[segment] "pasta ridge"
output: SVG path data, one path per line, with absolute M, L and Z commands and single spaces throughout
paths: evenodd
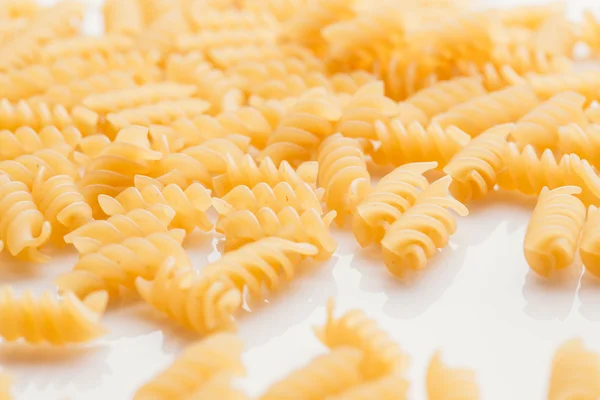
M 598 248 L 598 243 L 600 239 L 598 236 L 598 223 L 600 223 L 600 214 L 596 206 L 589 206 L 586 222 L 583 227 L 579 249 L 579 253 L 582 261 L 587 271 L 597 276 L 600 276 L 600 260 Z
M 570 123 L 558 129 L 558 148 L 562 154 L 575 154 L 584 159 L 597 168 L 600 167 L 600 126 L 595 123 L 591 124 L 584 124 Z
M 440 352 L 439 351 L 434 354 L 431 360 L 427 371 L 426 380 L 428 399 L 433 400 L 450 400 L 454 399 L 475 400 L 480 399 L 480 391 L 476 381 L 476 377 L 474 372 L 468 369 L 448 368 L 442 361 Z
M 38 131 L 27 127 L 20 127 L 13 132 L 6 130 L 0 131 L 0 159 L 7 160 L 16 158 L 22 155 L 34 153 L 41 150 L 49 148 L 59 150 L 68 149 L 69 152 L 75 148 L 81 139 L 81 133 L 76 127 L 68 127 L 61 130 L 53 126 L 47 126 Z

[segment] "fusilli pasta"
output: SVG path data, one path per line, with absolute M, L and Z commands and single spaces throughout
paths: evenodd
M 578 398 L 585 399 L 593 399 L 600 396 L 600 356 L 596 353 L 586 349 L 580 339 L 573 339 L 562 344 L 555 354 L 553 359 L 548 394 L 548 400 L 574 399 Z
M 38 132 L 28 127 L 22 127 L 13 132 L 6 130 L 0 131 L 0 160 L 7 160 L 14 159 L 22 155 L 33 153 L 40 150 L 50 148 L 58 150 L 67 149 L 72 150 L 79 142 L 81 138 L 81 133 L 75 127 L 70 127 L 60 130 L 53 126 L 46 126 Z
M 449 400 L 453 399 L 470 400 L 476 400 L 480 399 L 480 392 L 476 381 L 476 377 L 473 371 L 466 369 L 449 368 L 443 363 L 440 353 L 436 351 L 429 364 L 426 379 L 427 392 L 429 400 Z
M 579 249 L 579 253 L 582 261 L 587 271 L 588 271 L 596 276 L 600 276 L 600 238 L 598 235 L 598 228 L 600 221 L 600 212 L 598 212 L 598 208 L 594 206 L 590 206 L 588 210 L 587 218 L 583 227 Z
M 584 124 L 570 123 L 558 129 L 558 142 L 557 149 L 563 154 L 576 154 L 582 159 L 586 160 L 596 168 L 600 167 L 600 125 L 595 124 Z

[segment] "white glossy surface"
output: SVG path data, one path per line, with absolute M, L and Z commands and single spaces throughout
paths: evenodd
M 588 345 L 600 352 L 600 283 L 575 266 L 558 279 L 543 282 L 530 272 L 522 254 L 522 241 L 533 204 L 530 200 L 507 194 L 495 194 L 484 203 L 471 205 L 471 216 L 459 220 L 459 230 L 452 238 L 451 245 L 436 258 L 421 277 L 411 284 L 401 284 L 391 279 L 375 251 L 361 250 L 350 233 L 339 231 L 340 249 L 328 263 L 316 264 L 261 308 L 241 317 L 239 331 L 248 346 L 244 357 L 250 374 L 240 383 L 251 395 L 258 395 L 269 384 L 324 350 L 312 333 L 311 327 L 324 321 L 324 304 L 329 297 L 336 296 L 339 313 L 354 307 L 362 308 L 398 341 L 412 358 L 410 399 L 424 399 L 424 374 L 429 358 L 436 349 L 442 349 L 445 359 L 453 365 L 471 367 L 477 369 L 484 400 L 533 399 L 545 398 L 550 361 L 555 348 L 564 340 L 576 336 L 583 337 Z M 180 348 L 194 338 L 143 304 L 132 302 L 108 312 L 104 320 L 111 333 L 93 345 L 72 349 L 30 349 L 20 345 L 0 345 L 0 366 L 10 371 L 16 379 L 16 391 L 18 400 L 72 399 L 76 400 L 129 399 L 137 387 L 169 363 Z M 37 267 L 14 263 L 4 255 L 0 257 L 0 282 L 14 285 L 17 289 L 32 288 L 37 292 L 52 288 L 52 277 L 70 269 L 76 259 L 73 253 L 57 252 L 51 265 Z M 218 258 L 217 242 L 199 233 L 185 243 L 198 268 Z M 570 6 L 576 8 L 594 4 L 596 0 L 584 1 L 571 0 Z M 502 1 L 503 5 L 521 3 L 517 1 Z

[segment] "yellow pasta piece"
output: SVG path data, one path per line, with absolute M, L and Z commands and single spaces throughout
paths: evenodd
M 236 327 L 232 317 L 242 306 L 243 296 L 239 289 L 229 280 L 225 277 L 197 275 L 193 268 L 177 266 L 173 258 L 168 258 L 157 272 L 153 280 L 146 280 L 140 277 L 135 282 L 137 290 L 142 298 L 154 308 L 182 325 L 199 333 L 204 334 L 221 330 L 231 330 Z
M 117 296 L 120 285 L 133 290 L 136 277 L 152 279 L 165 259 L 169 257 L 174 257 L 177 265 L 182 267 L 189 266 L 190 262 L 181 244 L 186 235 L 184 230 L 172 230 L 166 233 L 155 233 L 145 237 L 129 237 L 119 243 L 103 246 L 98 251 L 81 255 L 72 271 L 57 277 L 56 284 L 60 289 L 71 291 L 81 297 L 97 290 L 107 290 L 111 296 Z
M 439 115 L 434 118 L 433 122 L 439 124 L 443 129 L 453 125 L 459 128 L 473 137 L 477 136 L 486 130 L 498 124 L 515 122 L 536 106 L 538 105 L 538 100 L 535 93 L 528 86 L 514 86 L 502 90 L 478 97 L 458 105 Z
M 249 29 L 261 27 L 276 30 L 280 24 L 271 13 L 265 12 L 254 12 L 242 9 L 226 9 L 224 10 L 207 7 L 201 2 L 192 5 L 191 16 L 192 29 L 199 31 L 215 31 L 231 29 Z
M 362 381 L 360 366 L 363 356 L 359 349 L 348 347 L 341 347 L 330 350 L 331 352 L 317 357 L 307 365 L 296 370 L 286 377 L 272 385 L 260 399 L 265 400 L 276 400 L 292 398 L 300 400 L 318 400 L 330 397 L 358 384 Z
M 595 124 L 585 124 L 570 123 L 558 129 L 558 150 L 563 154 L 575 154 L 581 158 L 586 160 L 596 168 L 600 167 L 600 125 Z
M 431 124 L 426 128 L 418 122 L 414 122 L 407 126 L 398 119 L 393 119 L 387 124 L 377 120 L 375 125 L 377 136 L 381 143 L 380 147 L 372 153 L 372 158 L 375 163 L 381 165 L 399 165 L 416 162 L 436 161 L 440 168 L 446 165 L 451 158 L 469 143 L 470 136 L 458 128 L 452 126 L 444 129 L 435 123 Z
M 33 17 L 40 11 L 38 3 L 34 0 L 4 0 L 0 5 L 0 16 L 8 18 L 29 18 Z
M 100 53 L 121 52 L 129 51 L 133 48 L 134 42 L 129 38 L 125 36 L 115 35 L 105 35 L 101 37 L 89 36 L 77 36 L 52 42 L 42 49 L 40 54 L 42 63 L 52 63 L 59 59 L 69 57 L 87 57 L 92 54 Z
M 498 183 L 500 187 L 509 190 L 516 190 L 527 195 L 538 195 L 544 186 L 553 189 L 561 186 L 572 185 L 580 187 L 583 191 L 578 197 L 586 204 L 596 204 L 600 196 L 600 179 L 586 159 L 582 159 L 575 154 L 565 154 L 558 160 L 549 149 L 545 150 L 540 157 L 531 146 L 526 146 L 520 153 L 517 147 L 509 143 L 509 151 L 505 161 L 506 167 L 498 176 Z
M 348 389 L 340 394 L 328 397 L 327 400 L 369 400 L 375 398 L 379 400 L 407 400 L 408 384 L 401 371 L 395 371 L 380 378 L 370 380 Z
M 13 398 L 11 394 L 12 379 L 11 376 L 6 373 L 2 371 L 0 371 L 0 400 L 12 400 Z
M 564 342 L 557 350 L 552 361 L 552 369 L 550 379 L 548 394 L 548 400 L 575 399 L 594 399 L 600 396 L 600 358 L 598 354 L 586 349 L 580 339 L 575 339 Z
M 579 249 L 579 253 L 582 261 L 587 271 L 597 276 L 600 276 L 600 248 L 599 244 L 600 238 L 597 233 L 600 220 L 600 214 L 596 206 L 590 206 L 588 210 L 587 218 L 583 227 Z
M 480 399 L 480 392 L 474 371 L 466 369 L 460 369 L 447 367 L 443 362 L 439 351 L 434 354 L 431 360 L 428 367 L 426 379 L 427 394 L 429 400 L 448 400 L 452 399 L 471 400 L 476 400 Z
M 368 318 L 362 310 L 353 309 L 337 319 L 333 316 L 335 305 L 332 298 L 327 302 L 327 319 L 324 326 L 315 328 L 316 335 L 325 345 L 331 349 L 350 347 L 361 350 L 364 356 L 360 366 L 360 371 L 366 381 L 383 377 L 393 372 L 403 372 L 408 366 L 408 358 L 394 341 L 390 338 L 388 334 L 379 328 L 375 320 Z
M 492 61 L 481 65 L 479 65 L 473 62 L 462 62 L 456 66 L 459 75 L 481 79 L 484 88 L 489 92 L 498 91 L 520 81 L 520 76 L 511 65 L 504 65 L 502 59 Z
M 439 248 L 443 248 L 447 246 L 450 237 L 456 230 L 456 222 L 455 218 L 448 209 L 451 209 L 461 216 L 468 216 L 468 209 L 461 203 L 449 197 L 449 186 L 453 180 L 449 175 L 431 184 L 422 194 L 412 207 L 405 212 L 397 221 L 390 225 L 381 242 L 383 249 L 384 262 L 389 272 L 399 278 L 404 278 L 409 271 L 416 271 L 424 269 L 428 260 L 436 254 Z
M 548 277 L 555 271 L 569 267 L 574 262 L 578 241 L 584 225 L 586 214 L 585 205 L 573 195 L 581 193 L 581 188 L 573 186 L 566 186 L 550 190 L 546 186 L 541 192 L 536 206 L 531 217 L 524 240 L 524 247 L 525 257 L 532 270 L 542 276 Z
M 245 375 L 245 369 L 241 361 L 241 356 L 243 349 L 243 342 L 233 334 L 222 333 L 210 336 L 185 348 L 181 355 L 165 370 L 154 377 L 147 383 L 138 389 L 133 398 L 135 400 L 167 400 L 188 398 L 200 390 L 215 376 L 223 373 L 227 373 L 237 376 Z
M 595 69 L 587 69 L 568 72 L 551 74 L 533 74 L 525 77 L 522 81 L 529 84 L 536 94 L 542 100 L 546 100 L 560 93 L 570 91 L 579 93 L 587 98 L 588 102 L 598 99 L 598 91 L 600 88 L 600 77 Z
M 108 34 L 126 35 L 135 36 L 141 33 L 144 28 L 145 24 L 142 6 L 140 1 L 136 0 L 107 0 L 104 5 L 103 10 L 105 30 Z
M 444 168 L 444 172 L 451 176 L 453 180 L 449 190 L 455 198 L 463 203 L 484 197 L 487 193 L 493 190 L 497 182 L 497 176 L 505 167 L 504 161 L 508 153 L 508 143 L 506 139 L 508 135 L 514 133 L 515 126 L 511 124 L 504 124 L 490 129 L 472 140 L 465 148 L 458 152 Z
M 534 5 L 526 5 L 509 8 L 505 8 L 498 10 L 501 20 L 505 25 L 523 27 L 529 29 L 536 29 L 543 24 L 544 21 L 556 14 L 562 14 L 565 10 L 566 3 L 563 1 L 554 1 L 546 4 Z
M 518 145 L 522 148 L 529 144 L 536 148 L 543 149 L 556 147 L 559 141 L 558 128 L 569 123 L 585 124 L 587 119 L 584 114 L 583 107 L 586 102 L 586 98 L 578 93 L 572 92 L 566 92 L 557 95 L 536 107 L 529 112 L 518 121 L 511 135 L 515 140 Z
M 241 5 L 244 10 L 248 10 L 254 12 L 268 12 L 275 16 L 280 21 L 287 21 L 293 17 L 303 8 L 309 3 L 309 0 L 242 0 Z
M 438 61 L 429 54 L 414 54 L 411 52 L 403 51 L 392 56 L 391 59 L 384 69 L 384 79 L 388 96 L 395 100 L 404 100 L 423 89 L 433 85 L 440 80 L 439 74 Z
M 177 50 L 176 43 L 179 36 L 191 34 L 191 30 L 189 18 L 188 2 L 183 3 L 178 1 L 168 1 L 168 9 L 158 13 L 138 37 L 137 46 L 143 49 L 158 49 L 162 55 L 167 55 Z
M 574 47 L 578 40 L 578 33 L 575 28 L 575 25 L 568 20 L 564 14 L 557 14 L 546 19 L 535 32 L 532 39 L 532 44 L 537 51 L 548 54 L 553 54 L 564 55 L 571 58 L 573 55 Z
M 239 47 L 251 45 L 262 45 L 275 43 L 276 37 L 276 33 L 272 30 L 264 27 L 244 28 L 229 28 L 224 27 L 223 29 L 214 31 L 204 30 L 194 33 L 179 35 L 176 39 L 176 51 L 183 52 L 197 51 L 205 54 L 213 49 L 217 49 L 227 47 Z
M 19 256 L 35 262 L 47 262 L 50 258 L 37 250 L 50 239 L 51 231 L 51 225 L 37 207 L 30 191 L 24 183 L 10 179 L 6 174 L 0 174 L 0 240 L 5 243 L 7 250 L 14 256 Z
M 26 342 L 34 344 L 49 343 L 53 345 L 64 345 L 70 343 L 79 343 L 91 341 L 107 332 L 100 324 L 100 319 L 106 306 L 108 298 L 106 292 L 97 292 L 90 294 L 83 300 L 79 300 L 73 293 L 67 292 L 58 301 L 51 292 L 46 292 L 36 299 L 31 291 L 25 291 L 19 298 L 10 286 L 5 286 L 0 289 L 0 312 L 3 316 L 3 322 L 0 326 L 0 335 L 5 341 L 12 342 L 22 339 Z
M 434 162 L 408 164 L 397 168 L 393 171 L 379 180 L 375 187 L 357 207 L 353 214 L 352 227 L 355 238 L 361 246 L 365 247 L 373 243 L 379 243 L 383 237 L 388 226 L 394 222 L 408 209 L 415 203 L 422 192 L 429 186 L 429 182 L 422 174 L 433 169 L 438 165 Z
M 249 400 L 249 397 L 247 396 L 241 391 L 233 387 L 232 382 L 231 384 L 232 377 L 230 373 L 224 373 L 220 374 L 216 374 L 204 383 L 202 387 L 190 397 L 190 400 L 218 400 L 222 399 L 233 400 Z
M 336 223 L 341 227 L 344 223 L 345 217 L 353 211 L 356 203 L 361 201 L 371 191 L 371 184 L 370 175 L 367 169 L 364 152 L 359 141 L 338 135 L 334 135 L 325 140 L 319 148 L 318 158 L 319 168 L 318 185 L 325 189 L 324 201 L 328 209 L 337 211 Z
M 6 130 L 0 131 L 0 160 L 4 160 L 13 159 L 25 154 L 33 153 L 40 150 L 49 148 L 61 151 L 64 149 L 72 149 L 79 144 L 81 137 L 80 131 L 74 127 L 70 127 L 60 130 L 53 126 L 48 126 L 43 128 L 38 132 L 28 127 L 23 127 L 19 128 L 13 132 Z

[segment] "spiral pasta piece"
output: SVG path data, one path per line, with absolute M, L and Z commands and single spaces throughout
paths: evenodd
M 464 103 L 460 104 L 437 116 L 432 120 L 444 128 L 451 126 L 456 126 L 473 137 L 477 136 L 486 130 L 496 125 L 507 123 L 515 122 L 532 109 L 538 105 L 538 100 L 533 90 L 527 86 L 514 86 L 508 88 L 472 99 Z
M 138 0 L 107 0 L 104 5 L 103 10 L 105 30 L 108 34 L 135 36 L 141 33 L 144 28 L 145 24 L 142 6 Z
M 542 276 L 547 277 L 555 271 L 569 267 L 574 262 L 578 241 L 584 225 L 586 214 L 585 207 L 582 202 L 572 195 L 581 193 L 580 187 L 566 186 L 550 190 L 545 187 L 541 192 L 536 206 L 531 217 L 524 240 L 524 247 L 525 257 L 532 270 Z
M 586 160 L 596 168 L 600 167 L 600 127 L 597 123 L 589 124 L 584 124 L 570 123 L 558 129 L 558 142 L 557 149 L 563 154 L 575 154 L 581 158 Z
M 353 215 L 352 228 L 356 239 L 363 248 L 371 244 L 380 242 L 383 237 L 388 226 L 394 222 L 415 203 L 420 195 L 430 184 L 423 174 L 428 171 L 436 168 L 437 163 L 433 162 L 407 164 L 397 168 L 379 181 L 371 192 L 358 205 Z
M 596 353 L 586 349 L 580 339 L 575 339 L 564 342 L 557 350 L 552 361 L 552 367 L 547 400 L 576 399 L 594 399 L 600 396 L 600 356 Z
M 50 258 L 37 250 L 51 238 L 51 225 L 37 207 L 30 191 L 22 182 L 12 180 L 4 174 L 0 174 L 0 239 L 12 256 L 21 256 L 26 259 L 36 262 L 47 262 Z
M 182 325 L 201 334 L 205 334 L 222 330 L 231 330 L 235 328 L 233 317 L 234 313 L 240 309 L 242 304 L 242 294 L 234 284 L 225 278 L 203 276 L 196 273 L 193 268 L 178 268 L 173 258 L 167 258 L 152 281 L 141 278 L 136 279 L 136 287 L 141 297 L 154 308 L 160 312 L 166 314 L 172 319 Z
M 223 373 L 227 373 L 237 376 L 245 375 L 245 369 L 241 361 L 241 357 L 243 349 L 243 343 L 237 336 L 227 333 L 220 333 L 208 337 L 185 348 L 180 356 L 165 370 L 137 390 L 133 398 L 135 400 L 164 400 L 189 398 L 199 391 L 215 376 Z
M 577 196 L 586 204 L 596 204 L 600 196 L 600 179 L 586 159 L 582 159 L 575 154 L 565 154 L 558 160 L 549 149 L 545 150 L 540 157 L 531 146 L 527 146 L 520 152 L 515 145 L 509 143 L 509 151 L 505 163 L 507 168 L 498 175 L 498 183 L 500 187 L 509 190 L 516 190 L 527 195 L 538 195 L 545 186 L 551 189 L 568 185 L 579 186 L 583 192 Z
M 439 351 L 434 354 L 431 360 L 427 371 L 426 382 L 427 392 L 429 400 L 450 400 L 454 399 L 469 400 L 476 400 L 480 399 L 480 391 L 476 381 L 476 375 L 472 370 L 464 369 L 448 368 L 443 362 Z
M 360 366 L 360 371 L 365 380 L 371 380 L 386 376 L 393 372 L 404 371 L 408 364 L 408 358 L 388 334 L 379 328 L 375 320 L 368 318 L 362 310 L 355 309 L 350 311 L 338 318 L 333 317 L 335 304 L 331 298 L 327 304 L 327 319 L 324 326 L 315 328 L 316 335 L 322 343 L 331 349 L 350 347 L 361 350 L 364 356 Z
M 394 118 L 388 124 L 378 121 L 375 125 L 377 135 L 382 145 L 372 153 L 372 160 L 379 165 L 399 165 L 416 162 L 436 161 L 440 168 L 446 165 L 452 157 L 468 144 L 470 140 L 470 135 L 455 127 L 442 128 L 434 122 L 426 128 L 418 122 L 414 122 L 407 126 L 398 119 Z
M 259 399 L 264 400 L 276 400 L 292 398 L 302 400 L 316 400 L 329 398 L 361 382 L 360 366 L 363 356 L 360 350 L 349 347 L 333 348 L 330 353 L 316 357 L 309 364 L 294 371 L 286 377 L 272 385 Z
M 551 16 L 564 12 L 565 4 L 561 1 L 556 1 L 546 4 L 526 5 L 498 10 L 501 21 L 508 26 L 515 26 L 530 29 L 536 29 Z
M 380 378 L 370 380 L 350 388 L 339 394 L 328 397 L 328 400 L 369 400 L 375 398 L 379 400 L 406 400 L 409 385 L 402 371 L 395 371 Z
M 528 80 L 527 76 L 531 74 L 548 74 L 567 73 L 572 70 L 573 62 L 569 57 L 563 55 L 550 53 L 542 50 L 538 47 L 531 46 L 527 43 L 514 46 L 497 46 L 492 54 L 491 63 L 497 67 L 510 67 L 514 74 L 508 76 L 510 81 L 514 84 L 521 83 Z M 534 40 L 534 37 L 527 40 Z
M 443 248 L 447 246 L 450 237 L 456 230 L 456 219 L 447 209 L 451 209 L 461 216 L 468 216 L 468 210 L 463 204 L 452 198 L 448 197 L 450 185 L 452 181 L 451 176 L 446 176 L 430 185 L 412 207 L 408 210 L 395 222 L 387 230 L 382 241 L 384 263 L 390 273 L 399 278 L 403 278 L 410 271 L 416 271 L 424 269 L 428 260 L 436 254 L 439 248 Z
M 11 376 L 6 373 L 2 371 L 0 371 L 0 399 L 3 400 L 12 400 L 11 390 L 12 382 L 13 381 Z
M 66 149 L 73 149 L 79 142 L 81 138 L 81 134 L 79 130 L 74 127 L 70 127 L 60 130 L 52 126 L 47 126 L 37 132 L 29 127 L 22 127 L 13 132 L 6 130 L 0 131 L 0 160 L 7 160 L 14 159 L 22 155 L 33 153 L 40 150 L 48 148 L 59 150 Z
M 326 139 L 319 148 L 318 160 L 319 166 L 318 186 L 325 188 L 324 201 L 328 208 L 337 212 L 336 222 L 339 226 L 343 225 L 345 217 L 350 214 L 355 206 L 352 202 L 359 202 L 371 191 L 371 182 L 370 175 L 367 169 L 364 152 L 360 142 L 355 139 L 347 138 L 340 135 L 335 135 Z
M 190 400 L 216 400 L 220 399 L 235 400 L 249 400 L 249 397 L 244 394 L 244 393 L 233 386 L 231 381 L 232 377 L 230 373 L 223 373 L 221 374 L 217 374 L 205 382 L 205 384 L 196 392 L 190 398 Z
M 523 81 L 530 85 L 533 90 L 541 100 L 545 100 L 563 92 L 572 91 L 580 94 L 586 97 L 589 103 L 598 98 L 598 91 L 600 88 L 600 78 L 594 69 L 587 69 L 581 70 L 551 74 L 534 74 L 524 77 Z
M 49 44 L 42 49 L 40 53 L 42 63 L 51 63 L 63 58 L 72 57 L 87 57 L 93 54 L 101 53 L 120 52 L 125 52 L 133 49 L 134 42 L 129 37 L 118 35 L 105 35 L 101 37 L 91 36 L 76 36 L 55 41 Z
M 105 195 L 99 195 L 98 202 L 104 213 L 110 216 L 125 214 L 136 209 L 144 209 L 151 210 L 154 205 L 162 205 L 170 207 L 175 214 L 168 227 L 172 229 L 183 228 L 189 233 L 197 227 L 204 231 L 209 231 L 214 226 L 206 214 L 212 204 L 211 200 L 210 191 L 198 183 L 191 184 L 184 190 L 178 185 L 173 183 L 165 185 L 156 180 L 152 179 L 150 184 L 146 184 L 140 175 L 135 178 L 135 186 L 126 189 L 119 194 L 113 197 Z
M 600 276 L 600 253 L 599 249 L 600 237 L 598 234 L 598 224 L 600 221 L 600 213 L 596 206 L 589 206 L 588 211 L 587 218 L 583 227 L 580 244 L 579 245 L 579 253 L 582 261 L 587 271 L 597 276 Z
M 514 130 L 514 124 L 505 124 L 490 129 L 472 140 L 465 148 L 458 152 L 444 168 L 444 172 L 452 177 L 453 180 L 449 190 L 455 198 L 463 203 L 484 197 L 487 193 L 493 190 L 497 182 L 498 173 L 505 167 L 504 161 L 508 152 L 508 143 L 506 139 Z
M 106 292 L 98 292 L 92 293 L 83 300 L 79 300 L 73 293 L 66 292 L 59 301 L 50 292 L 46 292 L 37 298 L 28 289 L 19 297 L 15 294 L 10 286 L 5 286 L 0 289 L 0 312 L 3 316 L 3 322 L 0 327 L 0 335 L 6 342 L 13 342 L 20 339 L 33 344 L 49 343 L 53 345 L 64 345 L 70 343 L 81 343 L 90 341 L 102 335 L 106 332 L 99 322 L 106 306 L 108 298 Z
M 583 107 L 586 102 L 586 98 L 578 93 L 572 92 L 567 92 L 556 95 L 533 109 L 517 122 L 511 135 L 515 140 L 518 145 L 522 148 L 529 144 L 536 148 L 543 149 L 556 147 L 559 141 L 559 136 L 558 129 L 563 125 L 569 123 L 584 124 L 588 121 L 583 111 Z
M 166 233 L 154 233 L 145 237 L 128 237 L 119 243 L 109 244 L 102 247 L 97 251 L 81 255 L 72 271 L 57 277 L 56 284 L 60 289 L 71 291 L 81 297 L 97 290 L 106 290 L 112 296 L 116 296 L 120 286 L 133 290 L 136 278 L 153 279 L 165 259 L 169 257 L 174 257 L 176 264 L 181 267 L 189 266 L 190 262 L 181 244 L 186 235 L 184 230 L 172 230 Z

